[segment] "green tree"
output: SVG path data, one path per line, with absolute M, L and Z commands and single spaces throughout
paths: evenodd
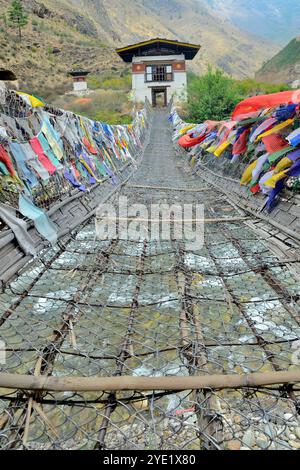
M 236 85 L 236 81 L 226 76 L 224 72 L 220 69 L 214 70 L 209 66 L 208 71 L 205 75 L 199 77 L 193 74 L 189 78 L 188 95 L 187 112 L 190 120 L 198 122 L 202 122 L 208 119 L 217 120 L 221 120 L 229 117 L 236 104 L 242 99 L 240 91 Z
M 13 28 L 18 29 L 19 40 L 21 41 L 22 39 L 22 28 L 27 25 L 28 21 L 28 17 L 25 13 L 21 0 L 12 0 L 11 4 L 7 12 L 9 26 Z

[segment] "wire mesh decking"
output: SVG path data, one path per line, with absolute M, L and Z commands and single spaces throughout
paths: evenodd
M 61 240 L 57 246 L 42 253 L 0 295 L 0 335 L 6 346 L 6 362 L 1 372 L 47 377 L 175 377 L 189 377 L 218 374 L 235 375 L 297 370 L 297 346 L 300 336 L 298 259 L 281 257 L 271 249 L 268 239 L 251 228 L 246 217 L 219 192 L 197 177 L 188 174 L 174 154 L 165 112 L 156 111 L 150 141 L 139 169 L 120 195 L 128 197 L 128 203 L 204 204 L 206 218 L 204 244 L 201 249 L 188 250 L 184 241 L 173 237 L 168 241 L 114 239 L 102 242 L 95 237 L 95 222 L 91 220 Z M 20 448 L 41 449 L 227 449 L 245 448 L 258 449 L 300 449 L 300 386 L 276 384 L 233 388 L 219 387 L 175 390 L 65 391 L 37 391 L 0 389 L 0 441 L 2 449 Z

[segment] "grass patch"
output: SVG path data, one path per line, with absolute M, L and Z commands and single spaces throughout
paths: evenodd
M 88 85 L 91 90 L 100 90 L 98 89 L 109 90 L 129 92 L 131 89 L 131 76 L 128 72 L 122 76 L 119 75 L 117 76 L 106 73 L 104 74 L 93 74 L 88 76 Z
M 128 94 L 122 90 L 114 90 L 110 89 L 106 90 L 102 89 L 98 89 L 88 95 L 81 97 L 70 95 L 61 96 L 53 101 L 52 102 L 54 105 L 59 107 L 90 118 L 94 120 L 98 120 L 112 124 L 129 124 L 132 120 L 131 112 L 132 106 L 128 99 Z
M 238 88 L 241 94 L 246 97 L 248 96 L 252 96 L 259 93 L 268 94 L 272 93 L 276 93 L 289 90 L 290 88 L 285 84 L 273 84 L 262 82 L 258 82 L 253 79 L 245 79 L 236 82 Z

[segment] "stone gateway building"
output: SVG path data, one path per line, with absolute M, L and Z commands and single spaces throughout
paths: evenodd
M 132 89 L 135 102 L 144 102 L 147 97 L 153 107 L 160 106 L 167 106 L 172 96 L 178 100 L 185 100 L 187 92 L 186 60 L 192 60 L 198 52 L 201 46 L 172 40 L 158 38 L 127 46 L 115 50 L 125 63 L 132 63 Z

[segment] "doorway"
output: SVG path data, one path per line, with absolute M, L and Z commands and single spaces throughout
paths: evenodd
M 166 107 L 167 105 L 167 87 L 155 87 L 153 88 L 152 89 L 152 106 L 155 107 Z

